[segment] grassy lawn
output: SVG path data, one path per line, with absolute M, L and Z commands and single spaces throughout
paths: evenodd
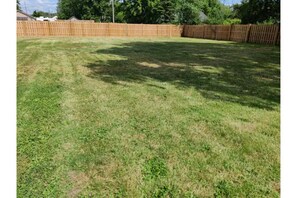
M 184 38 L 165 39 L 89 38 L 33 38 L 31 39 L 18 39 L 17 46 L 17 183 L 18 197 L 279 197 L 280 181 L 280 47 Z

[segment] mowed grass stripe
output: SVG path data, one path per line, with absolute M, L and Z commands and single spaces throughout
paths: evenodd
M 31 190 L 27 191 L 19 190 L 19 196 L 33 196 L 38 193 L 77 197 L 83 196 L 108 197 L 172 197 L 250 196 L 254 197 L 263 196 L 278 197 L 279 186 L 279 48 L 267 46 L 238 44 L 194 39 L 160 39 L 153 41 L 149 39 L 52 38 L 48 39 L 22 40 L 19 49 L 25 46 L 31 50 L 23 53 L 32 53 L 36 50 L 50 51 L 31 62 L 39 69 L 34 78 L 27 78 L 28 72 L 19 78 L 18 91 L 19 123 L 23 124 L 18 129 L 18 151 L 27 152 L 18 155 L 19 178 L 32 178 L 34 174 L 26 168 L 30 165 L 34 169 L 38 164 L 30 164 L 31 156 L 35 151 L 30 146 L 36 144 L 38 148 L 43 148 L 38 144 L 28 142 L 24 134 L 31 134 L 33 122 L 25 118 L 24 113 L 34 114 L 27 99 L 37 97 L 30 92 L 36 84 L 42 85 L 46 81 L 59 84 L 59 90 L 51 90 L 48 99 L 53 95 L 59 96 L 59 106 L 54 120 L 53 137 L 47 139 L 48 143 L 55 145 L 55 149 L 40 154 L 52 159 L 53 169 L 44 169 L 43 177 L 39 180 L 32 180 L 33 186 L 28 186 L 24 179 L 18 179 L 18 185 Z M 47 186 L 46 175 L 52 175 L 56 180 Z M 42 126 L 49 123 L 36 123 Z M 46 109 L 39 109 L 46 114 Z M 269 91 L 264 93 L 264 87 Z
M 59 180 L 53 173 L 57 167 L 57 163 L 52 158 L 55 153 L 55 148 L 60 144 L 56 137 L 57 135 L 57 127 L 61 120 L 61 107 L 60 109 L 62 88 L 59 82 L 60 74 L 47 71 L 42 74 L 40 72 L 39 76 L 32 82 L 26 85 L 18 85 L 18 91 L 20 95 L 17 96 L 19 101 L 18 106 L 18 134 L 17 138 L 18 164 L 18 195 L 28 196 L 41 196 L 58 195 L 60 190 L 57 184 Z M 20 94 L 24 91 L 24 97 Z

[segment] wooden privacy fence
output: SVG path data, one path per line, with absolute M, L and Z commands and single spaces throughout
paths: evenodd
M 76 22 L 78 21 L 73 22 L 67 21 L 69 22 L 61 21 L 53 22 L 31 21 L 17 21 L 17 36 L 39 36 L 100 36 L 129 37 L 181 37 L 183 26 L 173 25 L 163 25 L 141 24 L 134 24 L 112 23 L 98 23 Z
M 180 36 L 195 38 L 199 38 L 231 41 L 280 45 L 280 25 L 183 25 L 172 25 L 138 24 L 108 23 L 102 23 L 71 21 L 41 22 L 43 21 L 17 21 L 17 36 L 39 36 L 81 36 L 85 37 L 90 36 L 101 36 L 124 37 L 182 37 Z
M 269 44 L 280 45 L 280 25 L 184 25 L 183 35 L 184 37 L 199 38 L 230 41 L 243 42 L 256 43 L 265 44 Z

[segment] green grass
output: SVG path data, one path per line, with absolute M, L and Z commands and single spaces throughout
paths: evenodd
M 32 38 L 30 39 L 18 39 L 17 46 L 17 169 L 17 189 L 18 197 L 279 197 L 280 169 L 280 47 L 183 38 L 166 39 L 74 38 Z

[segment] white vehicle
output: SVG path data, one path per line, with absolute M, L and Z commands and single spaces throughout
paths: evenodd
M 56 21 L 57 20 L 57 16 L 55 16 L 52 18 L 51 18 L 40 16 L 41 17 L 37 17 L 36 20 L 39 21 Z

